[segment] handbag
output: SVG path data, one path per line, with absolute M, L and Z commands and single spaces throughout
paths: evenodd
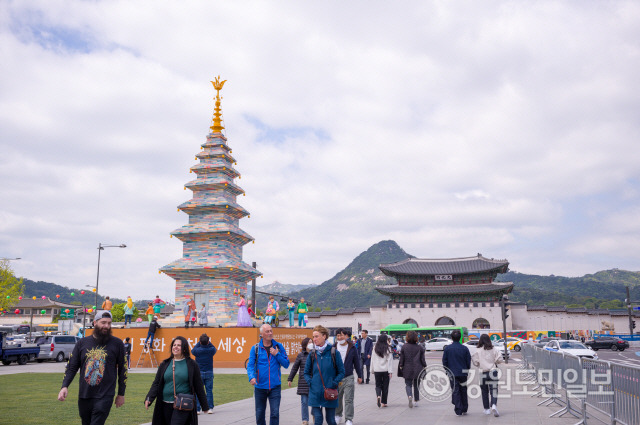
M 315 353 L 314 351 L 315 359 L 319 372 L 324 391 L 324 399 L 328 401 L 334 401 L 338 399 L 338 391 L 337 389 L 327 388 L 325 386 L 322 375 L 316 352 Z
M 175 358 L 172 362 L 173 386 L 174 400 L 173 407 L 175 410 L 188 411 L 192 411 L 194 408 L 194 395 L 190 394 L 176 394 L 175 385 Z

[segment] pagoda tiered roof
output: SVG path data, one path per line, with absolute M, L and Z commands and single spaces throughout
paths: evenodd
M 223 213 L 237 219 L 250 215 L 247 211 L 236 202 L 230 201 L 227 198 L 221 197 L 194 198 L 178 206 L 178 209 L 190 215 L 213 213 Z
M 236 226 L 226 222 L 200 222 L 196 223 L 190 223 L 170 233 L 184 242 L 204 241 L 212 239 L 225 240 L 242 245 L 244 245 L 254 240 L 248 233 Z
M 468 274 L 492 272 L 497 273 L 507 273 L 509 262 L 506 260 L 499 260 L 486 258 L 478 254 L 478 256 L 470 257 L 447 259 L 425 259 L 409 258 L 395 263 L 387 264 L 382 264 L 378 267 L 386 276 L 412 275 L 414 276 L 419 275 L 423 276 L 438 275 L 453 275 Z
M 160 270 L 173 278 L 198 280 L 196 279 L 228 279 L 248 281 L 262 274 L 246 263 L 221 255 L 211 255 L 209 256 L 193 256 L 181 258 L 161 268 Z
M 453 285 L 431 286 L 412 286 L 386 285 L 376 286 L 375 289 L 380 293 L 391 296 L 400 295 L 433 295 L 478 294 L 484 294 L 500 292 L 501 293 L 508 293 L 512 291 L 514 284 L 511 282 L 494 282 L 492 283 Z
M 244 190 L 237 185 L 227 176 L 208 175 L 205 177 L 201 177 L 195 180 L 188 182 L 185 187 L 193 191 L 218 190 L 225 190 L 235 195 L 244 194 Z

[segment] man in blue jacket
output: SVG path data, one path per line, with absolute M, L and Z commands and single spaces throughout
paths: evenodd
M 199 342 L 195 345 L 191 351 L 199 367 L 201 376 L 205 387 L 208 403 L 210 407 L 209 414 L 213 413 L 214 402 L 213 397 L 213 381 L 214 377 L 213 368 L 213 357 L 217 351 L 216 347 L 211 343 L 209 338 L 206 333 L 201 335 Z M 196 396 L 198 415 L 201 411 L 201 406 Z
M 368 330 L 361 330 L 361 338 L 359 338 L 356 344 L 357 350 L 360 354 L 363 376 L 365 368 L 367 373 L 366 378 L 366 384 L 369 384 L 370 380 L 370 368 L 371 356 L 373 349 L 373 343 L 372 339 L 368 337 Z M 363 380 L 364 382 L 364 375 Z
M 467 414 L 468 407 L 467 386 L 468 374 L 471 364 L 471 356 L 468 348 L 460 343 L 461 335 L 460 330 L 455 330 L 451 334 L 453 343 L 445 346 L 442 361 L 444 366 L 450 370 L 453 376 L 450 383 L 453 390 L 452 395 L 452 404 L 454 404 L 454 411 L 458 417 Z
M 254 391 L 256 422 L 257 425 L 266 425 L 265 417 L 267 400 L 269 401 L 270 411 L 270 425 L 279 425 L 279 409 L 281 397 L 281 367 L 288 368 L 290 363 L 285 350 L 284 346 L 273 339 L 273 333 L 272 328 L 269 324 L 264 324 L 260 327 L 261 341 L 252 347 L 247 365 L 247 372 L 249 381 L 254 387 Z

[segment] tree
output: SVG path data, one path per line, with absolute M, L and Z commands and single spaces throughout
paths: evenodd
M 0 311 L 7 309 L 18 302 L 18 297 L 23 295 L 24 291 L 23 278 L 18 279 L 14 274 L 10 264 L 9 260 L 0 260 Z
M 126 304 L 127 303 L 122 303 L 118 304 L 114 304 L 111 309 L 112 319 L 113 322 L 123 322 L 124 320 L 124 308 Z M 134 320 L 138 317 L 139 313 L 139 312 L 136 306 L 134 304 L 133 314 L 133 318 Z

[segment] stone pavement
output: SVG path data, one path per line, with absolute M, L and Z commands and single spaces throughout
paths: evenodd
M 437 425 L 460 424 L 499 424 L 536 425 L 540 424 L 557 425 L 575 424 L 579 420 L 567 414 L 562 418 L 549 418 L 549 415 L 562 408 L 556 404 L 550 407 L 535 406 L 544 399 L 523 395 L 512 395 L 501 388 L 498 406 L 500 417 L 484 416 L 481 398 L 470 398 L 468 415 L 459 417 L 454 414 L 450 399 L 440 402 L 421 401 L 417 407 L 409 409 L 403 379 L 394 375 L 390 383 L 388 407 L 379 409 L 376 404 L 375 389 L 372 378 L 371 384 L 357 385 L 355 395 L 355 411 L 354 424 L 378 425 L 389 424 L 398 425 L 429 424 Z M 254 401 L 252 398 L 216 406 L 212 415 L 199 415 L 199 425 L 216 424 L 231 424 L 244 425 L 255 424 Z M 300 398 L 294 389 L 283 389 L 280 411 L 280 425 L 301 425 Z M 501 364 L 501 368 L 515 372 L 517 364 L 511 363 L 507 366 Z M 522 391 L 522 385 L 513 384 L 513 392 Z M 267 425 L 269 419 L 267 410 Z

